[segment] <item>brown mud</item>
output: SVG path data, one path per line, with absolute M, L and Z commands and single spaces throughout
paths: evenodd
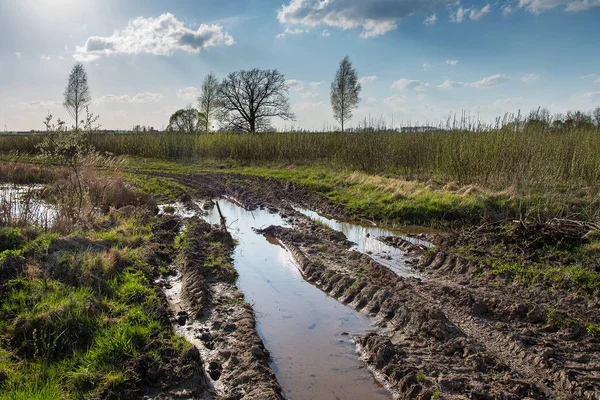
M 171 265 L 171 273 L 176 279 L 163 278 L 159 282 L 164 290 L 171 306 L 173 324 L 177 327 L 176 331 L 191 341 L 199 351 L 204 362 L 205 376 L 209 390 L 202 398 L 210 398 L 260 400 L 282 399 L 281 389 L 269 364 L 269 354 L 255 328 L 255 316 L 252 307 L 244 301 L 244 296 L 236 287 L 235 282 L 237 275 L 230 263 L 230 254 L 234 244 L 230 234 L 194 217 L 187 221 L 186 236 L 180 252 L 180 268 Z M 179 285 L 180 292 L 170 290 L 175 285 Z
M 348 251 L 348 243 L 331 230 L 315 224 L 289 207 L 291 203 L 335 216 L 345 216 L 343 210 L 323 197 L 292 184 L 285 184 L 273 179 L 223 174 L 205 174 L 177 178 L 195 195 L 208 199 L 221 196 L 233 196 L 247 208 L 266 207 L 282 213 L 292 224 L 292 228 L 270 227 L 261 231 L 280 240 L 295 257 L 306 279 L 344 303 L 371 316 L 381 328 L 379 332 L 357 338 L 363 356 L 380 381 L 398 398 L 415 399 L 445 398 L 450 399 L 600 399 L 600 340 L 586 331 L 582 321 L 599 321 L 598 296 L 519 283 L 511 277 L 491 274 L 486 267 L 465 257 L 457 250 L 461 244 L 473 243 L 473 236 L 462 238 L 453 233 L 426 238 L 440 245 L 437 250 L 427 250 L 398 239 L 382 238 L 389 244 L 405 250 L 422 278 L 402 278 L 363 254 Z M 499 238 L 490 232 L 474 251 L 485 254 Z M 503 253 L 491 253 L 495 257 L 510 256 L 512 248 Z

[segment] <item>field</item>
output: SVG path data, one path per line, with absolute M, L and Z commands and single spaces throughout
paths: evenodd
M 355 341 L 365 361 L 391 394 L 399 398 L 567 398 L 598 398 L 598 389 L 600 317 L 597 305 L 600 292 L 600 134 L 595 126 L 559 128 L 528 122 L 494 128 L 405 133 L 309 133 L 303 132 L 248 134 L 219 133 L 195 135 L 171 133 L 94 134 L 85 139 L 93 154 L 69 159 L 40 153 L 46 135 L 0 136 L 0 182 L 25 191 L 28 204 L 42 201 L 57 212 L 43 227 L 34 220 L 10 214 L 21 197 L 5 198 L 0 206 L 0 255 L 0 399 L 109 398 L 177 398 L 196 398 L 206 394 L 226 398 L 279 399 L 292 386 L 271 367 L 281 361 L 269 358 L 269 342 L 257 334 L 253 292 L 241 293 L 236 276 L 243 274 L 235 248 L 251 253 L 246 236 L 236 237 L 239 223 L 231 213 L 220 226 L 203 223 L 214 199 L 236 199 L 227 209 L 239 206 L 265 222 L 280 214 L 287 226 L 253 226 L 246 234 L 263 235 L 286 250 L 308 282 L 375 322 L 376 332 L 356 335 Z M 373 259 L 374 254 L 350 252 L 347 237 L 322 220 L 301 214 L 298 206 L 364 229 L 375 226 L 393 230 L 375 240 L 391 247 L 420 279 L 402 277 Z M 433 248 L 415 245 L 415 239 L 435 244 Z

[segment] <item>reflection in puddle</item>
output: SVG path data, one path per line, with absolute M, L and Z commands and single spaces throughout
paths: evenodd
M 413 243 L 429 247 L 433 246 L 431 243 L 402 235 L 400 232 L 372 226 L 366 226 L 354 223 L 328 218 L 310 210 L 299 208 L 294 208 L 299 212 L 309 217 L 314 221 L 318 221 L 335 230 L 344 233 L 349 241 L 355 244 L 353 249 L 362 253 L 368 254 L 371 258 L 394 271 L 399 275 L 405 277 L 417 276 L 410 267 L 406 263 L 406 253 L 398 248 L 388 245 L 377 239 L 378 237 L 387 236 L 400 236 L 404 239 Z
M 0 224 L 7 225 L 18 225 L 35 224 L 45 228 L 50 227 L 56 218 L 56 211 L 54 207 L 35 196 L 36 192 L 44 187 L 41 185 L 16 185 L 0 185 Z
M 391 399 L 390 395 L 380 386 L 358 358 L 355 347 L 343 333 L 364 334 L 372 327 L 368 318 L 345 306 L 305 281 L 286 249 L 277 243 L 254 232 L 251 228 L 264 228 L 271 225 L 286 225 L 279 215 L 259 210 L 251 212 L 229 201 L 219 201 L 220 206 L 231 232 L 238 241 L 234 254 L 234 263 L 239 275 L 238 286 L 245 294 L 245 300 L 253 305 L 257 316 L 257 328 L 273 358 L 272 366 L 285 393 L 290 399 L 313 399 L 317 400 L 342 399 L 354 400 L 373 399 Z M 207 221 L 214 224 L 220 224 L 219 212 L 215 208 L 208 211 Z

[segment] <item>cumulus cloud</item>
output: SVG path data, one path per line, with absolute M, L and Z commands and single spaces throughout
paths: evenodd
M 425 19 L 423 22 L 426 25 L 432 25 L 436 23 L 437 21 L 437 16 L 435 12 L 434 14 L 433 14 Z
M 99 103 L 146 103 L 157 102 L 163 99 L 163 94 L 151 93 L 145 92 L 147 93 L 140 93 L 133 96 L 125 95 L 119 95 L 107 94 L 100 97 L 96 100 Z
M 177 92 L 177 97 L 186 100 L 196 100 L 198 97 L 200 93 L 199 89 L 195 87 L 187 87 L 183 89 L 179 89 Z
M 430 13 L 453 4 L 455 0 L 372 0 L 368 1 L 360 0 L 290 0 L 288 4 L 284 4 L 278 12 L 278 20 L 283 24 L 294 24 L 308 27 L 323 26 L 334 27 L 344 29 L 351 29 L 362 28 L 361 37 L 366 38 L 379 36 L 396 29 L 399 21 L 404 18 L 414 14 Z
M 464 87 L 468 85 L 467 83 L 458 81 L 445 80 L 443 83 L 438 86 L 438 88 L 445 89 L 451 89 L 455 88 Z
M 359 79 L 359 83 L 362 85 L 368 84 L 376 81 L 379 78 L 376 76 L 367 76 Z
M 330 31 L 327 29 L 325 29 L 323 30 L 321 35 L 324 37 L 329 37 L 330 35 Z
M 518 7 L 526 10 L 534 14 L 540 14 L 545 11 L 556 8 L 561 8 L 568 12 L 575 12 L 586 11 L 596 7 L 600 7 L 600 0 L 519 0 Z
M 423 82 L 419 80 L 412 80 L 403 78 L 396 81 L 392 84 L 392 88 L 403 90 L 414 90 L 421 91 L 427 89 L 430 85 L 430 83 Z
M 488 4 L 480 9 L 472 8 L 464 8 L 461 6 L 457 7 L 454 12 L 450 14 L 450 21 L 454 23 L 462 23 L 467 17 L 473 20 L 479 20 L 491 11 L 491 5 Z
M 74 56 L 78 61 L 90 61 L 106 55 L 119 54 L 150 54 L 167 56 L 178 50 L 193 53 L 198 53 L 203 49 L 219 46 L 229 46 L 235 44 L 233 37 L 223 30 L 222 26 L 218 24 L 207 25 L 203 24 L 196 30 L 188 28 L 172 14 L 166 13 L 156 18 L 149 18 L 139 17 L 129 21 L 125 29 L 115 31 L 111 36 L 105 37 L 93 36 L 88 38 L 84 46 L 77 46 Z
M 541 75 L 536 73 L 527 73 L 520 79 L 524 82 L 538 81 L 541 77 Z

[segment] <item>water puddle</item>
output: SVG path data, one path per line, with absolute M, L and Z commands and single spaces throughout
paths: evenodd
M 231 201 L 220 201 L 219 204 L 232 234 L 238 241 L 234 254 L 234 263 L 239 275 L 237 285 L 245 294 L 245 300 L 253 305 L 257 318 L 257 329 L 273 358 L 272 366 L 287 398 L 298 400 L 308 399 L 321 400 L 337 399 L 356 400 L 372 399 L 376 400 L 391 399 L 390 395 L 380 386 L 358 358 L 355 347 L 347 334 L 363 334 L 372 329 L 371 322 L 368 318 L 343 305 L 304 280 L 289 252 L 275 240 L 255 233 L 252 228 L 262 228 L 272 225 L 287 225 L 278 214 L 272 214 L 265 210 L 248 211 Z M 215 206 L 204 218 L 210 223 L 219 224 L 221 219 Z
M 22 185 L 6 184 L 0 186 L 0 223 L 8 225 L 19 224 L 35 224 L 45 228 L 51 226 L 55 219 L 57 214 L 55 208 L 51 205 L 41 200 L 34 194 L 38 191 L 43 188 L 43 185 Z
M 430 233 L 424 228 L 407 228 L 411 231 L 404 230 L 404 231 L 393 230 L 372 226 L 362 225 L 357 223 L 330 218 L 319 214 L 311 210 L 295 207 L 296 210 L 315 221 L 322 223 L 335 230 L 344 233 L 349 240 L 355 244 L 352 249 L 368 255 L 374 260 L 394 271 L 399 275 L 405 277 L 417 276 L 412 269 L 406 262 L 406 253 L 377 239 L 383 236 L 399 236 L 410 242 L 427 247 L 434 247 L 431 243 L 407 236 L 406 233 Z

